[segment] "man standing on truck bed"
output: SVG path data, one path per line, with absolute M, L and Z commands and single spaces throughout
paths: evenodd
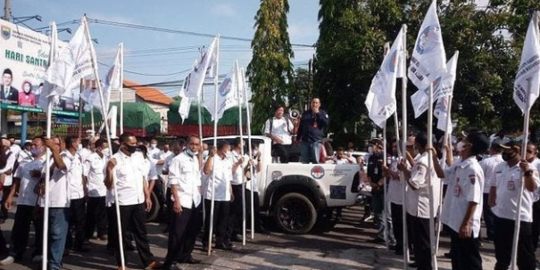
M 303 113 L 300 122 L 297 137 L 301 142 L 301 162 L 305 164 L 311 163 L 319 163 L 319 156 L 320 142 L 323 136 L 323 131 L 329 122 L 328 114 L 324 110 L 320 110 L 321 103 L 319 98 L 313 98 L 311 102 L 311 108 Z
M 289 152 L 291 147 L 292 141 L 292 134 L 294 131 L 294 126 L 292 122 L 288 118 L 284 117 L 284 106 L 280 104 L 274 106 L 274 116 L 268 119 L 265 124 L 265 128 L 264 132 L 266 136 L 272 139 L 272 154 L 280 158 L 279 163 L 289 163 Z

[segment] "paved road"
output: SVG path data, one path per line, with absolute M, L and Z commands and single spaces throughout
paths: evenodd
M 373 238 L 376 232 L 373 228 L 371 223 L 359 224 L 361 208 L 357 206 L 344 210 L 342 222 L 336 226 L 332 232 L 297 236 L 284 234 L 274 230 L 269 234 L 256 234 L 253 240 L 249 239 L 244 247 L 236 242 L 237 248 L 233 251 L 216 250 L 209 258 L 200 250 L 201 244 L 197 242 L 196 250 L 193 254 L 195 258 L 202 259 L 203 263 L 199 265 L 182 265 L 182 269 L 192 269 L 196 270 L 209 269 L 296 269 L 300 270 L 315 269 L 325 270 L 366 269 L 403 269 L 402 257 L 386 250 L 384 246 L 367 242 L 369 239 Z M 81 269 L 114 269 L 114 258 L 105 252 L 105 241 L 92 240 L 88 246 L 93 252 L 83 254 L 71 253 L 65 258 L 64 268 L 76 270 Z M 149 235 L 152 250 L 158 259 L 163 260 L 166 254 L 167 235 L 162 233 L 163 226 L 153 223 L 148 223 Z M 493 269 L 495 263 L 492 243 L 486 243 L 482 249 L 484 269 Z M 13 270 L 40 269 L 40 264 L 31 264 L 28 252 L 25 262 L 14 264 L 3 268 Z M 141 269 L 140 260 L 135 252 L 128 252 L 127 256 L 128 268 L 133 269 Z M 9 240 L 12 223 L 12 219 L 1 226 L 5 237 Z M 451 269 L 449 259 L 438 257 L 439 269 Z M 440 255 L 448 251 L 448 238 L 442 237 Z M 33 234 L 29 243 L 33 243 Z

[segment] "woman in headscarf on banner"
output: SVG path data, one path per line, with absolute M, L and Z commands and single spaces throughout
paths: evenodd
M 32 84 L 28 81 L 24 81 L 22 85 L 22 89 L 23 89 L 22 93 L 19 93 L 18 98 L 18 102 L 20 106 L 29 107 L 36 107 L 36 97 L 34 93 L 32 93 Z

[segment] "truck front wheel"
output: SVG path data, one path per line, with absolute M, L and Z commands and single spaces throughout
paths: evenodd
M 311 201 L 305 196 L 299 193 L 289 193 L 281 197 L 276 204 L 274 208 L 274 216 L 277 226 L 284 231 L 291 234 L 305 234 L 311 231 L 317 219 L 317 213 Z

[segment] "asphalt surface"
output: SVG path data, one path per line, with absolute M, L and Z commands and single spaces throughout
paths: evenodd
M 344 209 L 342 220 L 331 232 L 302 235 L 289 235 L 281 233 L 270 225 L 271 234 L 256 234 L 254 239 L 248 238 L 245 247 L 240 243 L 236 243 L 236 248 L 232 251 L 217 250 L 209 257 L 201 251 L 201 243 L 198 239 L 193 256 L 197 259 L 201 259 L 203 263 L 196 265 L 178 265 L 183 269 L 292 269 L 302 270 L 307 269 L 333 270 L 350 269 L 403 269 L 402 256 L 395 255 L 393 251 L 388 251 L 384 245 L 367 242 L 375 236 L 376 232 L 371 221 L 366 223 L 359 223 L 363 207 L 357 206 Z M 64 269 L 116 269 L 114 257 L 106 252 L 106 241 L 96 240 L 90 241 L 87 247 L 91 248 L 91 252 L 85 253 L 70 252 L 64 259 Z M 166 254 L 167 234 L 163 232 L 164 226 L 156 223 L 147 223 L 152 251 L 158 260 L 162 262 Z M 30 257 L 31 247 L 22 262 L 18 262 L 0 269 L 20 270 L 35 269 L 40 269 L 41 263 L 32 263 Z M 493 269 L 495 261 L 492 243 L 484 243 L 482 250 L 484 269 Z M 439 269 L 451 269 L 449 260 L 441 255 L 448 251 L 449 243 L 449 238 L 442 237 L 438 261 Z M 136 252 L 126 252 L 127 263 L 128 269 L 143 269 Z M 10 239 L 10 233 L 13 222 L 13 209 L 7 222 L 1 226 L 5 239 Z M 30 236 L 30 246 L 34 241 L 34 232 Z

